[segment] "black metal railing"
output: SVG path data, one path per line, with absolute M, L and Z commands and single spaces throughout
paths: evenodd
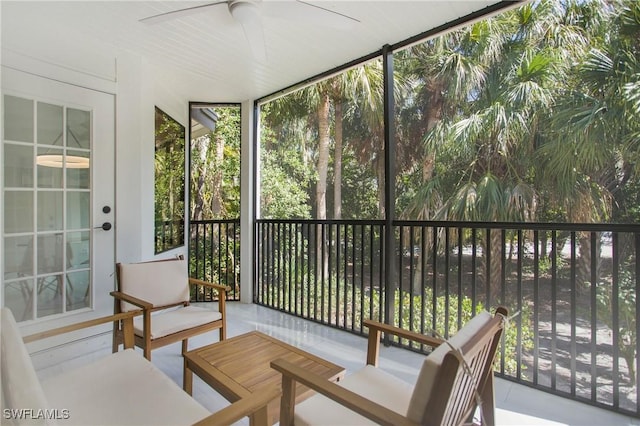
M 258 220 L 256 227 L 256 263 L 254 297 L 257 303 L 328 325 L 363 335 L 363 318 L 387 319 L 396 325 L 422 333 L 436 332 L 445 337 L 454 333 L 479 310 L 504 305 L 514 314 L 505 333 L 496 367 L 496 375 L 533 387 L 605 408 L 640 417 L 640 398 L 637 391 L 640 324 L 637 320 L 640 307 L 636 297 L 640 284 L 640 268 L 636 261 L 640 248 L 640 225 L 431 222 L 395 221 L 394 226 L 394 267 L 387 275 L 384 270 L 385 258 L 384 221 L 318 221 Z M 427 352 L 430 348 L 407 346 L 407 342 L 392 342 L 412 350 Z
M 155 221 L 155 240 L 154 242 L 155 246 L 154 250 L 156 254 L 184 245 L 184 220 L 171 220 L 169 221 Z
M 189 243 L 190 276 L 207 281 L 227 286 L 231 289 L 227 293 L 227 300 L 240 300 L 240 234 L 239 219 L 232 219 L 224 220 L 213 220 L 191 221 L 189 230 L 190 234 Z M 195 302 L 202 302 L 211 301 L 217 297 L 215 292 L 209 291 L 202 287 L 192 290 L 191 300 Z

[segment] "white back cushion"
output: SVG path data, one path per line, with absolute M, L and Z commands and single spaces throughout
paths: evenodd
M 128 264 L 121 264 L 119 278 L 120 290 L 127 294 L 151 303 L 155 306 L 162 306 L 186 301 L 190 299 L 188 279 L 187 261 L 182 259 L 171 260 Z M 125 312 L 140 308 L 128 303 L 122 303 L 121 310 Z
M 3 422 L 9 420 L 4 418 L 4 409 L 29 410 L 29 414 L 33 413 L 33 417 L 37 417 L 38 412 L 49 408 L 42 388 L 37 376 L 30 357 L 11 311 L 7 308 L 2 308 L 0 316 L 0 348 L 1 382 L 3 402 Z M 15 424 L 51 424 L 53 421 L 47 421 L 44 417 L 33 419 L 28 415 L 20 419 L 14 418 Z
M 408 410 L 407 415 L 412 421 L 420 423 L 432 393 L 437 391 L 437 386 L 435 379 L 438 370 L 442 364 L 444 357 L 452 348 L 447 344 L 443 343 L 434 350 L 424 361 L 414 388 Z M 469 321 L 453 336 L 448 341 L 454 348 L 458 349 L 471 338 L 486 324 L 491 320 L 492 316 L 484 310 Z

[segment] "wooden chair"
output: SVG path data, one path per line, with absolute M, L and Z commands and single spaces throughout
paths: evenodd
M 336 384 L 319 378 L 313 374 L 282 359 L 272 362 L 271 366 L 282 373 L 282 388 L 280 425 L 307 424 L 363 424 L 404 425 L 408 424 L 439 425 L 459 425 L 470 420 L 476 409 L 480 405 L 482 424 L 495 425 L 495 405 L 493 385 L 493 363 L 507 313 L 503 307 L 496 309 L 496 315 L 492 316 L 487 312 L 480 313 L 471 320 L 449 340 L 445 341 L 384 324 L 366 320 L 365 324 L 369 329 L 367 364 L 364 368 L 347 376 L 344 380 Z M 424 362 L 414 387 L 377 368 L 380 338 L 382 333 L 425 344 L 436 348 Z M 294 400 L 296 383 L 309 387 L 319 393 L 296 405 Z
M 188 276 L 186 259 L 175 259 L 127 264 L 118 263 L 116 267 L 118 290 L 110 293 L 114 298 L 114 314 L 142 309 L 142 315 L 134 319 L 135 345 L 142 348 L 147 359 L 151 360 L 151 350 L 166 345 L 182 341 L 182 353 L 186 352 L 188 347 L 188 338 L 212 330 L 219 329 L 219 338 L 223 341 L 226 337 L 226 326 L 225 303 L 227 287 L 187 277 Z M 190 285 L 204 286 L 218 291 L 218 311 L 189 305 L 190 295 Z M 113 353 L 117 352 L 123 338 L 121 323 L 117 321 L 114 325 L 113 340 Z

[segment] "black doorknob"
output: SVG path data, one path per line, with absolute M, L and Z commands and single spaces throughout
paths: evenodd
M 112 224 L 108 222 L 104 222 L 101 226 L 98 226 L 93 229 L 97 229 L 99 228 L 103 229 L 104 231 L 108 231 L 112 228 Z

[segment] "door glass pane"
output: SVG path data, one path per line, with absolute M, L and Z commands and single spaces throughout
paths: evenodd
M 90 233 L 87 231 L 83 232 L 72 232 L 67 234 L 67 255 L 68 269 L 76 269 L 87 268 L 89 267 L 90 251 Z
M 5 244 L 4 249 L 4 279 L 9 280 L 34 275 L 33 264 L 33 236 L 18 236 L 14 237 L 8 236 L 4 240 Z
M 33 146 L 25 145 L 5 144 L 4 149 L 4 171 L 5 187 L 12 188 L 29 188 L 33 187 Z
M 67 243 L 66 247 L 67 253 L 67 270 L 74 271 L 66 274 L 66 286 L 67 310 L 75 310 L 91 306 L 90 305 L 90 232 L 85 231 L 83 232 L 71 232 L 67 234 Z
M 66 160 L 67 188 L 72 189 L 89 189 L 90 187 L 89 151 L 78 151 L 68 150 Z
M 22 278 L 18 280 L 5 282 L 3 287 L 4 293 L 3 297 L 4 305 L 10 309 L 17 321 L 24 321 L 32 318 L 33 296 L 34 278 Z
M 67 308 L 68 311 L 89 307 L 90 275 L 88 270 L 69 273 L 66 277 L 66 286 Z
M 85 229 L 90 227 L 89 217 L 90 209 L 90 194 L 87 192 L 67 192 L 67 229 Z
M 39 318 L 63 312 L 63 291 L 65 290 L 64 281 L 64 275 L 60 274 L 61 275 L 51 275 L 43 277 L 39 277 L 37 280 L 37 312 Z
M 34 230 L 33 215 L 34 210 L 33 199 L 33 191 L 5 191 L 4 215 L 5 225 L 5 233 L 12 233 L 31 232 Z
M 37 249 L 38 253 L 37 260 L 37 274 L 48 274 L 62 272 L 63 270 L 63 234 L 46 234 L 44 235 L 39 235 L 37 239 L 38 248 Z
M 37 167 L 37 176 L 38 188 L 63 188 L 63 174 L 62 161 L 63 151 L 60 149 L 47 149 L 41 148 L 38 150 Z
M 63 191 L 38 191 L 37 195 L 38 199 L 37 226 L 39 231 L 48 231 L 63 230 Z
M 67 147 L 74 148 L 81 148 L 90 149 L 90 144 L 91 129 L 90 126 L 90 112 L 71 108 L 67 108 Z
M 8 95 L 4 95 L 4 140 L 27 142 L 33 142 L 34 134 L 34 122 L 33 101 Z
M 63 107 L 46 103 L 38 102 L 37 107 L 37 124 L 38 144 L 45 145 L 52 145 L 63 146 Z

